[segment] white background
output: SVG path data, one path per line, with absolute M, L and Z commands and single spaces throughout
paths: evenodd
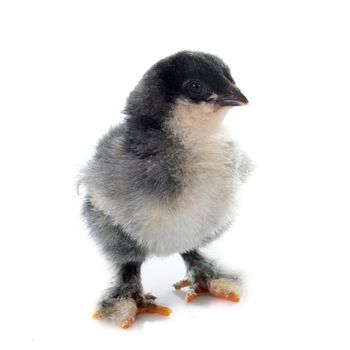
M 12 1 L 0 2 L 0 84 L 1 234 L 0 239 L 1 299 L 1 349 L 117 349 L 130 348 L 211 349 L 350 349 L 349 218 L 350 178 L 349 155 L 349 61 L 349 12 L 346 1 L 158 1 Z M 171 284 L 184 276 L 183 262 L 176 256 L 148 261 L 143 268 L 144 286 L 174 311 L 169 320 L 154 315 L 140 316 L 134 326 L 127 331 L 90 319 L 95 303 L 110 280 L 108 266 L 88 235 L 79 213 L 82 197 L 76 194 L 75 183 L 79 170 L 91 155 L 98 138 L 119 120 L 127 95 L 150 65 L 163 57 L 182 49 L 201 50 L 219 55 L 230 65 L 234 79 L 251 102 L 248 107 L 232 109 L 226 120 L 234 136 L 258 166 L 241 193 L 239 217 L 230 231 L 209 249 L 210 254 L 245 274 L 246 295 L 238 305 L 205 297 L 188 306 L 183 302 L 183 293 L 172 292 Z

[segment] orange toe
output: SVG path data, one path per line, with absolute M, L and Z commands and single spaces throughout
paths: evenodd
M 121 328 L 126 329 L 128 328 L 133 324 L 134 320 L 135 319 L 129 319 L 124 321 L 120 324 Z
M 100 310 L 95 310 L 97 311 L 93 312 L 92 317 L 93 319 L 98 320 L 102 318 L 102 316 Z
M 205 296 L 210 295 L 217 298 L 230 301 L 233 302 L 239 302 L 240 300 L 239 296 L 236 294 L 232 292 L 228 293 L 219 293 L 214 291 L 198 290 L 194 291 L 193 289 L 186 294 L 185 299 L 186 303 L 191 303 L 194 299 L 195 298 L 199 296 Z
M 187 293 L 185 297 L 185 301 L 188 303 L 192 302 L 193 300 L 197 295 L 197 293 L 193 291 L 191 291 Z
M 177 290 L 179 290 L 185 287 L 187 287 L 191 285 L 192 283 L 189 279 L 186 279 L 182 280 L 174 284 L 173 283 L 173 287 Z
M 207 291 L 190 291 L 186 294 L 185 299 L 185 301 L 189 303 L 192 302 L 195 297 L 209 295 L 211 294 Z
M 238 302 L 240 301 L 240 297 L 236 294 L 232 292 L 230 293 L 219 293 L 211 291 L 210 294 L 217 298 L 230 301 L 233 302 Z
M 168 307 L 156 305 L 153 305 L 149 306 L 143 306 L 138 308 L 137 313 L 156 313 L 165 316 L 169 316 L 171 312 L 171 308 L 170 310 Z

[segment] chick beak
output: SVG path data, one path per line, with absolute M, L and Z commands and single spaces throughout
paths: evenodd
M 230 88 L 224 96 L 219 96 L 215 101 L 215 103 L 221 106 L 242 106 L 248 104 L 248 101 L 246 97 L 242 94 L 238 88 L 234 87 L 230 87 Z

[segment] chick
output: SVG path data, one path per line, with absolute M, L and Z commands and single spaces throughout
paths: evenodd
M 175 289 L 190 287 L 185 299 L 189 303 L 196 295 L 207 294 L 233 301 L 239 301 L 240 280 L 237 275 L 225 271 L 198 250 L 220 236 L 228 228 L 234 217 L 236 193 L 249 171 L 249 162 L 246 156 L 232 140 L 222 121 L 230 107 L 245 105 L 248 101 L 235 84 L 228 67 L 221 59 L 213 55 L 199 52 L 182 51 L 159 61 L 149 69 L 127 99 L 123 122 L 109 131 L 98 143 L 95 154 L 84 170 L 82 180 L 87 192 L 82 211 L 92 235 L 116 270 L 115 284 L 104 295 L 95 314 L 94 318 L 107 318 L 124 328 L 130 327 L 138 313 L 147 312 L 169 315 L 170 311 L 167 307 L 158 305 L 154 296 L 143 292 L 140 274 L 142 263 L 150 256 L 165 256 L 175 253 L 181 254 L 187 269 L 187 278 L 175 284 Z

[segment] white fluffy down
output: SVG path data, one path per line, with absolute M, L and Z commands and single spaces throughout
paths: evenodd
M 114 323 L 121 326 L 130 320 L 134 320 L 136 316 L 137 311 L 137 307 L 135 301 L 132 299 L 121 299 L 116 302 L 113 308 L 113 311 L 109 314 L 108 318 Z
M 213 291 L 218 294 L 226 294 L 235 293 L 236 295 L 241 297 L 244 291 L 242 281 L 241 279 L 235 279 L 222 278 L 218 279 L 212 280 L 210 282 L 209 289 Z

